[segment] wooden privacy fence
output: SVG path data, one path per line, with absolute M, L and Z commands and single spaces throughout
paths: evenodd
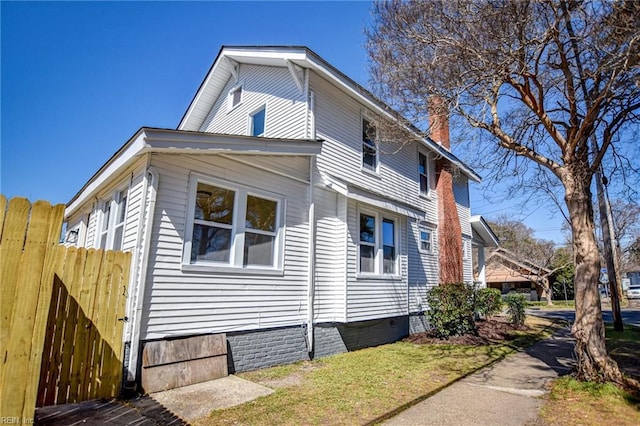
M 130 253 L 68 247 L 59 244 L 64 211 L 64 205 L 51 206 L 48 202 L 38 201 L 32 205 L 24 198 L 13 198 L 8 205 L 5 196 L 0 196 L 0 274 L 2 318 L 0 349 L 0 417 L 32 419 L 36 405 L 50 405 L 118 395 L 122 376 L 123 342 L 122 338 L 124 314 L 131 257 Z

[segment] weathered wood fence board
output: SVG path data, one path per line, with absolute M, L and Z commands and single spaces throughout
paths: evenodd
M 53 207 L 47 202 L 38 201 L 32 205 L 25 199 L 15 198 L 7 202 L 5 196 L 0 196 L 0 269 L 1 288 L 0 383 L 1 387 L 0 416 L 32 419 L 36 405 L 46 405 L 117 396 L 122 376 L 123 343 L 122 338 L 124 313 L 131 256 L 127 253 L 79 248 L 69 248 L 59 245 L 64 209 L 63 204 Z

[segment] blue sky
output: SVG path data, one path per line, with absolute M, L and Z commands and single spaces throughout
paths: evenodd
M 0 188 L 4 195 L 48 200 L 54 203 L 66 203 L 114 152 L 141 126 L 175 128 L 222 45 L 306 45 L 350 77 L 367 87 L 368 76 L 364 29 L 369 22 L 370 3 L 361 1 L 341 2 L 3 2 L 1 6 L 1 157 Z M 527 225 L 537 230 L 537 237 L 561 241 L 560 217 L 550 218 L 546 207 L 524 219 Z M 515 212 L 520 203 L 516 200 L 498 205 L 485 200 L 477 183 L 471 191 L 472 211 L 490 218 L 502 213 Z

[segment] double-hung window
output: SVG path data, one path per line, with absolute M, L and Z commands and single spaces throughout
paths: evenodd
M 267 199 L 252 195 L 247 195 L 245 227 L 245 236 L 243 258 L 243 266 L 252 265 L 273 266 L 275 245 L 277 233 L 277 225 L 278 205 L 277 201 Z
M 194 208 L 193 230 L 191 244 L 191 262 L 229 262 L 232 242 L 235 199 L 235 191 L 198 182 Z
M 188 227 L 191 238 L 187 238 L 183 263 L 187 264 L 214 267 L 281 269 L 283 248 L 282 244 L 284 200 L 272 194 L 257 192 L 241 186 L 223 183 L 217 183 L 213 180 L 204 179 L 195 181 L 191 196 L 192 223 Z
M 108 249 L 107 245 L 110 231 L 111 221 L 111 210 L 112 202 L 109 200 L 104 203 L 102 210 L 101 219 L 101 223 L 99 237 L 99 244 L 98 248 L 103 249 Z
M 250 135 L 256 137 L 265 135 L 266 116 L 266 107 L 263 107 L 258 110 L 250 115 Z
M 359 216 L 359 249 L 358 251 L 359 273 L 368 275 L 372 274 L 379 275 L 398 275 L 398 245 L 397 220 L 378 213 L 369 213 L 361 212 Z
M 432 253 L 432 234 L 433 234 L 432 230 L 424 227 L 420 227 L 419 230 L 420 235 L 419 250 L 425 253 Z
M 127 196 L 127 190 L 122 190 L 124 191 L 119 192 L 116 201 L 116 211 L 114 229 L 114 235 L 112 245 L 113 250 L 121 250 L 124 237 L 124 231 L 126 218 Z
M 362 122 L 362 165 L 363 169 L 377 172 L 378 168 L 378 148 L 376 140 L 376 128 L 370 121 L 363 117 Z
M 428 159 L 426 155 L 419 151 L 418 156 L 418 168 L 419 176 L 420 194 L 424 196 L 429 196 L 429 187 L 428 164 Z
M 112 199 L 103 202 L 101 214 L 101 221 L 99 231 L 98 248 L 106 249 L 121 250 L 124 236 L 124 231 L 126 220 L 127 196 L 127 190 L 123 190 L 117 192 Z

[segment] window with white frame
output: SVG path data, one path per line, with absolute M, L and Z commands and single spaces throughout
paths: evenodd
M 358 252 L 359 274 L 394 275 L 398 275 L 398 238 L 397 219 L 378 213 L 361 212 L 359 216 L 359 248 Z
M 424 196 L 429 196 L 429 177 L 428 158 L 426 154 L 419 152 L 418 155 L 418 168 L 419 176 L 420 194 Z
M 126 221 L 127 190 L 123 190 L 115 193 L 112 199 L 103 201 L 102 207 L 98 239 L 98 248 L 103 249 L 121 250 L 124 236 L 124 229 Z
M 376 137 L 377 137 L 375 125 L 369 120 L 363 117 L 362 122 L 362 165 L 363 169 L 369 170 L 377 172 L 378 168 L 378 147 L 376 141 Z
M 99 243 L 98 248 L 103 249 L 108 249 L 107 245 L 110 231 L 111 223 L 111 208 L 112 202 L 109 200 L 104 202 L 102 209 L 101 219 L 101 223 L 99 235 Z
M 228 102 L 228 110 L 230 110 L 234 108 L 240 104 L 242 100 L 242 95 L 243 89 L 242 84 L 231 89 L 228 96 L 229 97 Z
M 283 246 L 282 239 L 284 200 L 271 194 L 257 192 L 244 187 L 222 183 L 203 178 L 194 181 L 190 199 L 192 223 L 189 224 L 191 238 L 186 241 L 183 262 L 186 264 L 241 268 L 281 268 Z
M 420 251 L 426 253 L 432 253 L 432 245 L 433 231 L 425 227 L 420 227 L 419 230 L 420 235 L 419 248 Z
M 124 190 L 119 192 L 117 196 L 116 207 L 116 214 L 114 217 L 115 221 L 114 228 L 114 235 L 112 245 L 113 250 L 120 250 L 122 247 L 124 235 L 124 230 L 126 219 L 127 196 L 127 192 L 128 191 Z
M 266 118 L 266 108 L 264 105 L 263 107 L 251 114 L 250 115 L 250 135 L 258 137 L 259 136 L 264 136 L 265 132 Z

